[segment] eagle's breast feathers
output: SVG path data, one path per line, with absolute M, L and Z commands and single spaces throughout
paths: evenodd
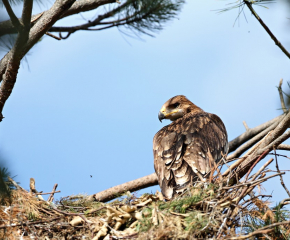
M 228 148 L 227 133 L 224 124 L 218 116 L 205 112 L 193 104 L 183 96 L 177 96 L 167 101 L 180 97 L 184 97 L 187 101 L 193 105 L 192 111 L 184 110 L 184 115 L 178 118 L 168 125 L 164 127 L 155 134 L 153 141 L 154 167 L 162 193 L 167 199 L 171 199 L 175 195 L 183 191 L 190 184 L 197 180 L 199 176 L 203 176 L 207 173 L 214 167 L 214 163 L 220 160 L 223 155 L 227 153 Z M 165 116 L 172 114 L 164 111 Z M 169 109 L 171 112 L 176 110 Z M 183 104 L 182 105 L 177 107 L 181 108 Z M 194 105 L 197 110 L 195 111 Z

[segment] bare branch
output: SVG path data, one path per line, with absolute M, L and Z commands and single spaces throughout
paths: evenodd
M 46 33 L 45 34 L 57 40 L 61 40 L 62 38 L 56 36 L 48 32 Z
M 227 239 L 233 240 L 248 239 L 252 239 L 255 235 L 262 234 L 266 234 L 274 230 L 272 229 L 265 229 L 263 230 L 260 229 L 256 230 L 253 232 L 246 235 L 241 236 L 237 237 L 232 237 Z
M 270 126 L 274 123 L 281 120 L 283 116 L 284 115 L 282 115 L 273 119 L 258 126 L 254 128 L 252 128 L 242 134 L 231 141 L 229 143 L 229 152 L 231 152 L 235 150 L 244 143 L 256 135 L 264 130 Z
M 131 191 L 131 192 L 148 187 L 153 186 L 158 184 L 157 179 L 157 177 L 155 173 L 143 177 L 120 185 L 116 186 L 90 196 L 92 198 L 100 202 L 106 202 L 118 197 L 122 194 L 127 191 Z
M 290 145 L 284 144 L 280 144 L 277 148 L 277 150 L 285 150 L 290 151 Z
M 58 185 L 59 184 L 55 184 L 50 195 L 47 200 L 48 202 L 52 202 L 54 198 L 54 193 L 59 192 L 61 191 L 56 191 L 56 189 Z
M 244 0 L 244 2 L 255 17 L 266 31 L 270 36 L 275 43 L 284 53 L 288 58 L 290 58 L 290 54 L 285 48 L 278 40 L 275 36 L 270 30 L 267 26 L 255 11 L 252 6 L 252 3 L 250 1 Z
M 281 208 L 285 205 L 289 204 L 290 202 L 289 203 L 290 199 L 290 198 L 286 198 L 282 200 L 279 204 L 281 207 Z
M 231 176 L 231 184 L 235 182 L 236 181 L 236 177 L 237 175 L 239 179 L 242 178 L 246 173 L 248 177 L 248 175 L 255 165 L 265 157 L 269 152 L 280 144 L 288 138 L 290 137 L 290 131 L 284 134 L 283 133 L 288 127 L 290 124 L 290 113 L 287 113 L 279 123 L 277 127 L 265 137 L 259 145 L 257 149 L 242 162 L 237 168 Z
M 284 99 L 282 88 L 283 79 L 281 79 L 279 83 L 278 90 L 280 98 L 281 106 L 284 113 L 287 113 L 287 110 Z
M 247 132 L 248 129 L 249 131 L 249 128 L 246 122 L 244 121 L 243 120 L 243 124 Z
M 266 147 L 263 149 L 259 151 L 263 152 L 261 151 L 268 149 L 273 150 L 271 149 L 276 149 L 278 145 L 286 140 L 290 137 L 290 130 L 286 132 L 286 133 L 279 137 L 274 141 Z
M 279 119 L 267 128 L 252 138 L 247 142 L 243 145 L 238 148 L 234 153 L 230 154 L 227 158 L 228 161 L 232 159 L 236 158 L 240 156 L 247 150 L 250 148 L 259 141 L 265 136 L 272 130 L 276 128 L 279 123 L 280 117 Z M 244 132 L 247 133 L 247 132 L 248 131 Z M 251 131 L 250 129 L 249 131 Z
M 265 168 L 273 162 L 273 158 L 272 158 L 266 162 L 252 177 L 253 180 L 255 180 Z

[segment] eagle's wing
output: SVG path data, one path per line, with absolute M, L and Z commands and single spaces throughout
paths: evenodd
M 193 114 L 189 113 L 182 118 L 175 121 L 169 125 L 164 127 L 155 135 L 153 140 L 154 166 L 163 195 L 167 198 L 170 199 L 177 193 L 183 190 L 189 184 L 197 179 L 197 174 L 203 175 L 210 171 L 210 167 L 214 167 L 212 161 L 219 161 L 223 154 L 227 154 L 228 148 L 227 133 L 224 125 L 220 118 L 213 114 L 202 112 L 203 113 Z

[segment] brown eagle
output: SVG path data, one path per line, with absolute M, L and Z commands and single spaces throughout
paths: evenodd
M 226 129 L 221 119 L 216 115 L 204 111 L 190 101 L 184 95 L 178 95 L 168 100 L 162 107 L 158 115 L 159 120 L 170 119 L 172 123 L 164 127 L 155 134 L 153 141 L 154 165 L 155 170 L 162 193 L 166 199 L 170 199 L 179 193 L 183 192 L 188 186 L 200 178 L 197 177 L 203 177 L 208 173 L 215 162 L 219 161 L 228 150 L 228 142 Z

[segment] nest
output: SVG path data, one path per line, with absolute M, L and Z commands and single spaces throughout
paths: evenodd
M 252 237 L 256 239 L 289 239 L 290 235 L 289 218 L 289 211 L 282 209 L 288 202 L 281 202 L 278 206 L 269 208 L 269 195 L 255 194 L 254 189 L 261 186 L 262 182 L 266 181 L 277 174 L 265 178 L 267 170 L 265 168 L 252 175 L 247 181 L 229 186 L 226 180 L 218 171 L 205 182 L 199 182 L 172 201 L 164 201 L 162 194 L 158 191 L 154 194 L 147 194 L 137 197 L 129 192 L 119 199 L 109 203 L 103 203 L 90 200 L 88 196 L 80 195 L 63 198 L 55 203 L 43 200 L 37 193 L 28 192 L 20 188 L 12 191 L 12 202 L 7 201 L 0 209 L 0 239 L 60 239 L 194 239 L 247 239 Z

